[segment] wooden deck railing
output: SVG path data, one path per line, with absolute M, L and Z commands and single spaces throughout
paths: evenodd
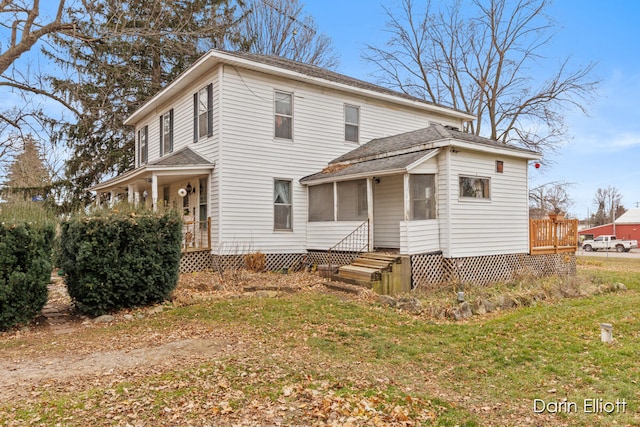
M 211 249 L 211 218 L 207 218 L 207 221 L 183 221 L 183 229 L 182 252 L 201 250 Z
M 578 235 L 577 231 L 578 223 L 578 219 L 569 219 L 561 221 L 554 221 L 550 219 L 530 219 L 530 254 L 569 253 L 575 253 L 578 247 Z

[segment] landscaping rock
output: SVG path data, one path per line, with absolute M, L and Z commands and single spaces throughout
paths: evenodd
M 626 291 L 627 289 L 627 287 L 622 283 L 619 282 L 614 285 L 616 290 L 622 291 Z
M 486 307 L 485 306 L 483 300 L 480 299 L 475 301 L 474 302 L 471 306 L 472 313 L 476 315 L 482 315 L 487 313 Z
M 397 301 L 395 298 L 388 295 L 380 295 L 378 298 L 378 302 L 383 305 L 385 305 L 391 307 L 395 307 L 397 303 Z
M 111 322 L 115 320 L 115 317 L 111 315 L 103 315 L 93 319 L 94 324 L 95 323 L 107 323 Z
M 413 314 L 419 314 L 423 312 L 423 307 L 421 301 L 415 298 L 411 297 L 404 297 L 397 300 L 396 307 L 399 309 L 409 312 Z
M 473 313 L 470 304 L 467 302 L 462 302 L 459 307 L 460 313 L 463 319 L 467 319 L 471 317 L 472 317 Z

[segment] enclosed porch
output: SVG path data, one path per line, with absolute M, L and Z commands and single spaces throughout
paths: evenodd
M 333 165 L 321 172 L 301 180 L 308 188 L 307 248 L 311 250 L 351 251 L 355 252 L 386 251 L 409 255 L 419 253 L 440 251 L 440 224 L 437 214 L 437 166 L 435 156 L 439 150 L 427 150 L 387 158 L 346 165 L 342 168 L 338 165 Z

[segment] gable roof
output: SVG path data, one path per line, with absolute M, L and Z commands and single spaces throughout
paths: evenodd
M 162 157 L 148 164 L 150 166 L 175 166 L 212 165 L 212 163 L 188 147 L 185 147 L 177 151 Z
M 333 160 L 330 164 L 352 161 L 362 161 L 382 156 L 387 156 L 408 151 L 417 151 L 435 148 L 435 144 L 450 141 L 451 145 L 457 146 L 456 142 L 465 143 L 480 150 L 483 148 L 487 150 L 505 150 L 519 157 L 522 155 L 529 156 L 533 159 L 540 157 L 538 153 L 532 151 L 509 145 L 437 124 L 433 124 L 428 127 L 392 136 L 374 139 L 359 147 Z
M 91 191 L 99 191 L 118 185 L 122 185 L 136 179 L 146 178 L 152 176 L 154 172 L 162 171 L 166 173 L 169 171 L 177 171 L 184 174 L 192 174 L 201 172 L 206 173 L 215 168 L 215 163 L 210 162 L 205 158 L 188 147 L 183 148 L 147 164 L 116 176 L 110 179 L 103 181 L 88 189 Z
M 628 209 L 625 213 L 615 220 L 615 224 L 640 224 L 640 209 L 635 208 L 633 209 Z
M 212 49 L 200 58 L 164 88 L 138 108 L 135 112 L 124 121 L 124 125 L 133 125 L 139 119 L 165 103 L 165 99 L 179 94 L 195 81 L 211 71 L 217 65 L 224 64 L 256 71 L 263 73 L 309 83 L 316 85 L 354 93 L 395 103 L 409 105 L 436 113 L 454 117 L 463 121 L 472 121 L 475 117 L 465 112 L 437 104 L 361 80 L 357 79 L 316 66 L 270 55 L 263 55 L 245 52 L 234 52 Z
M 414 163 L 421 163 L 436 154 L 443 147 L 447 147 L 492 153 L 504 156 L 509 156 L 527 159 L 539 159 L 540 155 L 535 152 L 455 130 L 441 125 L 434 124 L 426 128 L 387 137 L 374 139 L 363 145 L 329 162 L 329 166 L 320 172 L 302 178 L 300 182 L 304 184 L 319 183 L 332 180 L 351 179 L 368 176 L 395 173 L 402 173 L 408 171 Z

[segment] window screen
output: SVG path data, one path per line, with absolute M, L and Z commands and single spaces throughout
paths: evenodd
M 431 174 L 418 174 L 414 175 L 410 175 L 410 205 L 411 209 L 410 216 L 410 220 L 419 220 L 432 219 L 436 218 L 435 178 L 435 175 Z
M 329 221 L 334 221 L 334 196 L 333 183 L 309 186 L 309 210 L 308 214 L 310 222 Z
M 367 219 L 368 215 L 367 210 L 367 193 L 366 180 L 356 180 L 337 183 L 338 204 L 337 205 L 337 217 L 338 221 L 352 221 L 359 220 L 363 221 Z

